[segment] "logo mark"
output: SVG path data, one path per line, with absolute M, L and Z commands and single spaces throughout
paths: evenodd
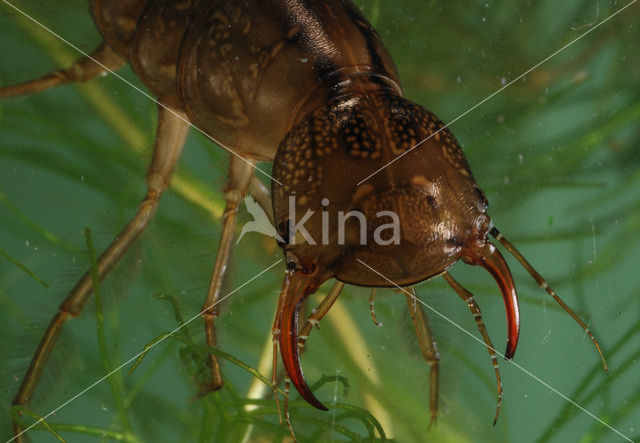
M 249 195 L 247 195 L 244 200 L 246 209 L 253 218 L 253 220 L 244 224 L 236 242 L 237 245 L 245 234 L 251 232 L 256 232 L 274 238 L 279 241 L 282 241 L 281 237 L 277 234 L 276 230 L 270 221 L 266 213 L 260 205 Z
M 257 232 L 276 239 L 279 243 L 293 245 L 297 243 L 317 244 L 304 225 L 316 212 L 308 209 L 299 221 L 296 217 L 296 204 L 294 195 L 289 197 L 288 238 L 286 242 L 277 232 L 264 210 L 251 196 L 247 195 L 244 200 L 247 211 L 252 215 L 253 220 L 244 224 L 238 237 L 236 244 L 249 232 Z M 360 245 L 366 245 L 368 240 L 367 235 L 367 221 L 365 216 L 362 212 L 355 210 L 350 211 L 345 214 L 343 211 L 337 211 L 337 238 L 331 235 L 331 229 L 329 221 L 329 212 L 324 210 L 331 204 L 326 198 L 321 201 L 323 209 L 321 213 L 322 221 L 321 225 L 322 245 L 329 245 L 331 240 L 342 246 L 346 243 L 347 218 L 355 218 L 359 223 L 359 233 Z M 400 244 L 400 221 L 398 215 L 392 211 L 378 211 L 376 215 L 375 229 L 373 233 L 373 240 L 375 244 L 384 246 Z M 380 218 L 388 217 L 388 223 L 381 223 Z M 390 231 L 391 235 L 387 234 L 383 237 L 384 231 Z

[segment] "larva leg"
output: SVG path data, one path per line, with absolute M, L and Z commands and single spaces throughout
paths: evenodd
M 276 402 L 280 424 L 283 423 L 277 389 L 277 379 L 278 357 L 278 346 L 281 329 L 281 315 L 283 310 L 285 298 L 285 291 L 282 290 L 279 296 L 272 327 L 273 349 L 272 372 L 272 379 L 271 379 L 274 398 Z
M 56 86 L 74 82 L 88 81 L 98 75 L 117 70 L 126 64 L 126 60 L 115 54 L 112 50 L 106 43 L 103 43 L 87 57 L 80 58 L 75 61 L 70 68 L 61 70 L 55 70 L 39 78 L 28 81 L 20 84 L 8 86 L 0 88 L 0 99 L 13 96 L 30 94 L 42 91 Z
M 215 318 L 218 312 L 216 304 L 219 297 L 233 244 L 238 209 L 246 194 L 254 171 L 254 163 L 232 155 L 230 159 L 228 177 L 224 192 L 226 203 L 222 224 L 222 233 L 215 263 L 213 269 L 206 299 L 202 308 L 202 315 L 204 319 L 207 346 L 213 347 L 217 345 L 215 333 Z M 205 390 L 217 390 L 222 387 L 223 382 L 218 360 L 214 354 L 208 354 L 207 363 L 210 369 L 211 379 L 211 385 Z
M 104 279 L 144 230 L 153 216 L 163 192 L 169 184 L 171 176 L 185 142 L 190 127 L 184 115 L 179 116 L 159 106 L 159 119 L 152 159 L 146 177 L 147 193 L 138 208 L 136 214 L 101 255 L 98 260 L 98 271 L 100 280 Z M 87 271 L 71 291 L 60 307 L 58 312 L 50 323 L 31 361 L 29 368 L 13 401 L 14 406 L 23 406 L 29 404 L 41 376 L 43 370 L 65 322 L 70 318 L 78 316 L 92 293 L 93 285 L 89 272 Z M 20 425 L 14 421 L 14 431 L 17 436 L 22 432 Z
M 462 299 L 466 302 L 474 317 L 479 331 L 483 337 L 493 364 L 496 378 L 498 398 L 496 411 L 494 421 L 494 425 L 496 424 L 499 414 L 503 397 L 503 392 L 497 358 L 497 354 L 483 322 L 480 309 L 476 302 L 475 302 L 473 294 L 461 285 L 447 272 L 442 275 L 445 279 Z
M 272 385 L 273 395 L 276 402 L 280 424 L 284 423 L 282 413 L 280 407 L 279 398 L 277 390 L 278 347 L 278 343 L 280 332 L 280 316 L 284 303 L 284 293 L 281 291 L 276 310 L 276 315 L 272 327 L 273 352 L 272 369 Z M 249 186 L 249 192 L 266 213 L 272 224 L 274 223 L 273 209 L 271 202 L 271 193 L 268 187 L 259 179 L 253 174 Z M 285 399 L 284 406 L 286 414 L 284 418 L 292 437 L 295 441 L 295 435 L 292 428 L 288 412 L 289 380 L 287 376 L 285 384 Z
M 369 300 L 369 304 L 370 312 L 372 320 L 376 326 L 382 326 L 382 323 L 377 320 L 377 318 L 375 310 L 375 306 L 376 288 L 372 288 L 370 293 Z
M 414 288 L 409 288 L 410 295 L 405 292 L 411 317 L 415 328 L 418 341 L 424 360 L 430 365 L 430 411 L 431 415 L 429 427 L 436 422 L 438 407 L 439 364 L 440 358 L 435 341 L 428 323 L 428 319 L 420 303 L 417 303 L 417 298 Z
M 313 311 L 311 315 L 310 315 L 301 329 L 298 338 L 298 344 L 299 352 L 302 352 L 307 339 L 314 325 L 317 325 L 322 318 L 326 315 L 339 296 L 344 286 L 344 282 L 336 281 L 327 295 Z
M 289 409 L 290 387 L 290 380 L 287 376 L 285 379 L 284 398 L 284 416 L 285 422 L 292 438 L 294 442 L 298 442 L 294 432 L 290 417 Z

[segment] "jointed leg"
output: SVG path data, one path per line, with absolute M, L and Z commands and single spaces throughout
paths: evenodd
M 376 326 L 382 326 L 382 322 L 378 322 L 375 310 L 375 306 L 376 288 L 372 288 L 370 293 L 369 300 L 369 304 L 370 312 L 372 320 Z
M 86 81 L 106 72 L 117 70 L 126 64 L 126 60 L 114 53 L 106 43 L 102 43 L 96 50 L 87 57 L 80 58 L 73 63 L 71 67 L 63 70 L 55 70 L 42 77 L 19 84 L 0 88 L 0 99 L 13 96 L 29 94 L 39 92 L 55 86 L 62 85 L 68 83 Z
M 439 362 L 440 358 L 435 341 L 428 323 L 428 319 L 424 310 L 418 300 L 414 289 L 411 287 L 408 291 L 411 295 L 404 293 L 406 295 L 410 314 L 415 328 L 418 341 L 424 360 L 430 365 L 430 411 L 431 415 L 429 427 L 437 420 L 438 400 L 439 368 Z
M 446 271 L 443 276 L 461 298 L 468 304 L 469 308 L 474 316 L 478 329 L 482 336 L 486 345 L 491 358 L 495 373 L 497 385 L 498 399 L 497 407 L 494 422 L 494 426 L 497 421 L 500 409 L 502 403 L 503 393 L 496 352 L 482 319 L 480 308 L 475 301 L 473 294 L 461 285 Z
M 294 442 L 298 442 L 294 432 L 290 417 L 289 409 L 290 387 L 291 382 L 288 376 L 285 377 L 284 398 L 284 419 L 291 436 Z M 278 407 L 279 410 L 279 404 Z
M 302 352 L 307 339 L 314 325 L 317 325 L 328 312 L 339 296 L 344 286 L 344 282 L 336 281 L 327 295 L 307 319 L 299 333 L 298 342 L 299 351 Z
M 271 379 L 274 398 L 275 399 L 279 417 L 279 421 L 282 425 L 283 420 L 281 414 L 278 392 L 277 391 L 277 379 L 278 357 L 278 348 L 279 338 L 281 331 L 281 313 L 284 307 L 285 295 L 285 291 L 281 291 L 279 296 L 272 327 L 273 349 L 272 374 L 272 379 Z
M 278 351 L 278 345 L 281 332 L 282 314 L 285 304 L 286 292 L 283 288 L 280 293 L 275 313 L 274 320 L 272 327 L 273 349 L 272 374 L 272 378 L 271 380 L 273 393 L 276 404 L 280 424 L 283 424 L 283 417 L 280 407 L 279 396 L 277 390 Z M 288 411 L 288 402 L 290 381 L 287 375 L 285 382 L 285 415 L 284 419 L 292 437 L 296 442 L 296 438 L 291 423 Z M 287 281 L 287 277 L 285 277 L 285 285 Z
M 214 325 L 217 314 L 216 304 L 219 297 L 231 252 L 233 245 L 237 212 L 248 190 L 254 170 L 254 162 L 246 161 L 232 155 L 229 164 L 229 174 L 225 189 L 226 206 L 223 215 L 222 233 L 215 263 L 212 273 L 207 296 L 202 309 L 202 314 L 205 324 L 205 331 L 207 346 L 216 346 L 215 326 Z M 214 354 L 208 354 L 207 361 L 211 375 L 211 383 L 204 391 L 221 389 L 223 382 L 218 360 Z
M 189 124 L 164 108 L 159 107 L 159 120 L 152 160 L 147 173 L 146 181 L 148 190 L 135 215 L 98 259 L 98 271 L 100 280 L 104 279 L 144 230 L 153 216 L 163 192 L 169 184 L 172 172 L 177 162 L 189 130 Z M 13 405 L 20 406 L 29 404 L 43 370 L 65 322 L 70 318 L 78 316 L 92 293 L 93 287 L 91 276 L 88 271 L 75 286 L 60 307 L 58 312 L 50 323 L 34 355 L 20 387 L 13 401 Z M 21 427 L 14 421 L 14 431 L 17 436 L 22 432 Z

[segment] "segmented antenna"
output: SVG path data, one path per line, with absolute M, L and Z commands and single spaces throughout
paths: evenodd
M 555 292 L 549 285 L 547 281 L 540 275 L 526 259 L 515 247 L 512 243 L 511 243 L 501 234 L 497 228 L 493 227 L 490 231 L 490 234 L 504 246 L 522 265 L 529 273 L 542 289 L 552 296 L 557 303 L 572 317 L 589 336 L 596 348 L 601 358 L 605 371 L 608 372 L 608 367 L 600 346 L 588 327 L 579 317 Z

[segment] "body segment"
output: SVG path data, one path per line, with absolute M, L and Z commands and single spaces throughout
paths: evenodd
M 397 85 L 397 72 L 392 60 L 374 30 L 353 4 L 336 0 L 324 2 L 280 1 L 183 1 L 159 0 L 122 2 L 93 0 L 92 14 L 106 42 L 131 63 L 133 68 L 149 89 L 163 102 L 185 112 L 193 124 L 224 145 L 241 155 L 271 162 L 283 138 L 294 124 L 341 91 L 341 82 L 351 77 L 368 76 L 378 83 Z

